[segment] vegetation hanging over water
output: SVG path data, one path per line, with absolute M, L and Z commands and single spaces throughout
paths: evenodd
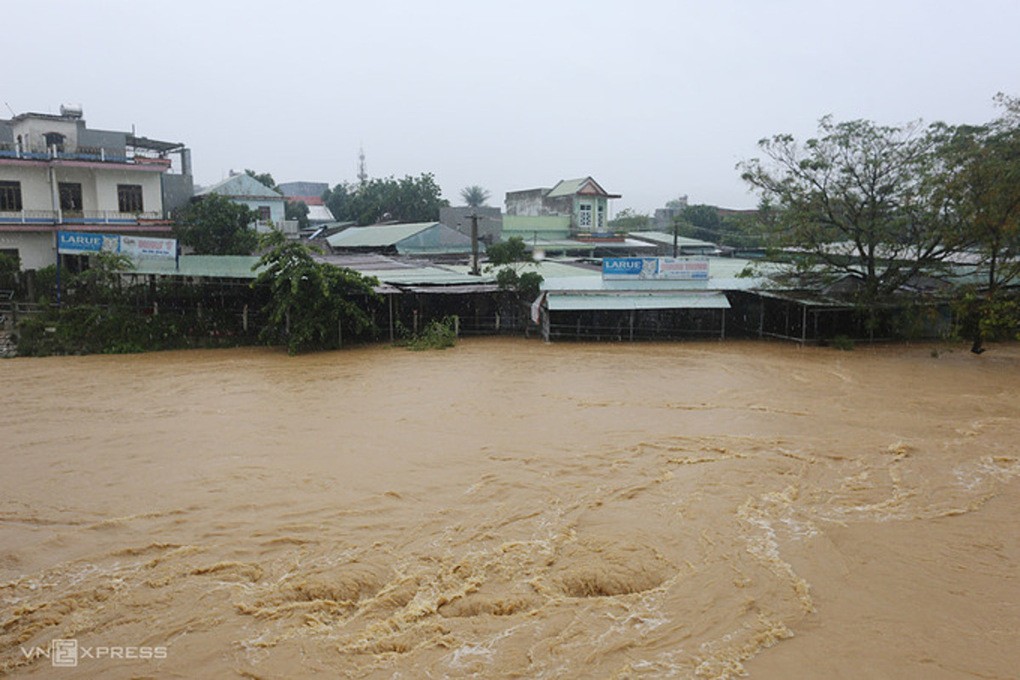
M 267 321 L 259 337 L 270 344 L 283 343 L 291 354 L 305 351 L 340 348 L 346 342 L 366 337 L 375 327 L 368 306 L 379 299 L 373 288 L 379 281 L 351 270 L 315 261 L 309 248 L 300 242 L 286 240 L 279 232 L 273 232 L 264 242 L 269 248 L 256 265 L 264 267 L 253 285 L 268 287 L 269 298 L 264 310 Z

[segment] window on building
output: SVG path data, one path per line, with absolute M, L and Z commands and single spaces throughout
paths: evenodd
M 269 221 L 271 218 L 271 210 L 269 206 L 259 206 L 258 208 L 259 216 L 260 221 Z
M 579 207 L 579 226 L 582 227 L 591 228 L 592 224 L 592 204 L 581 204 Z
M 606 226 L 605 213 L 605 206 L 600 204 L 597 208 L 597 228 L 602 229 Z
M 63 134 L 54 132 L 44 133 L 44 137 L 47 148 L 56 147 L 57 152 L 64 152 L 64 142 L 65 138 Z
M 119 211 L 123 213 L 139 213 L 143 212 L 143 198 L 141 185 L 129 185 L 117 184 Z
M 0 181 L 0 211 L 19 211 L 23 210 L 20 182 L 16 181 Z
M 58 188 L 61 210 L 70 213 L 81 213 L 83 210 L 81 183 L 59 183 Z

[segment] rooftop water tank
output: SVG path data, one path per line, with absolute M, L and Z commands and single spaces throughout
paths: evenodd
M 82 118 L 83 114 L 82 106 L 79 104 L 62 104 L 60 107 L 60 113 L 63 117 L 79 119 Z

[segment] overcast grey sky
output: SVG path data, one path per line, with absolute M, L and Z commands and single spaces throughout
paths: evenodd
M 609 191 L 624 195 L 612 206 L 648 212 L 683 193 L 692 201 L 745 209 L 756 204 L 733 166 L 755 155 L 758 139 L 783 131 L 807 138 L 822 115 L 897 124 L 915 120 L 978 123 L 995 117 L 995 92 L 1020 95 L 1020 59 L 1015 48 L 1020 6 L 1018 0 L 810 0 L 588 1 L 376 0 L 357 2 L 138 0 L 4 2 L 3 43 L 8 67 L 0 81 L 2 113 L 57 112 L 61 102 L 81 103 L 89 127 L 135 131 L 153 138 L 184 142 L 192 149 L 196 181 L 207 185 L 243 168 L 272 173 L 276 180 L 354 181 L 359 147 L 364 146 L 370 176 L 434 174 L 453 205 L 464 185 L 479 184 L 491 192 L 490 204 L 501 205 L 506 191 L 553 185 L 557 180 L 592 175 Z

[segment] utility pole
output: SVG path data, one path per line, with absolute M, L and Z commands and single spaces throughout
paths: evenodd
M 471 275 L 480 276 L 479 261 L 478 234 L 478 215 L 476 210 L 470 215 L 471 223 L 471 234 L 472 258 Z
M 679 219 L 675 217 L 673 219 L 673 258 L 678 258 L 678 241 Z

